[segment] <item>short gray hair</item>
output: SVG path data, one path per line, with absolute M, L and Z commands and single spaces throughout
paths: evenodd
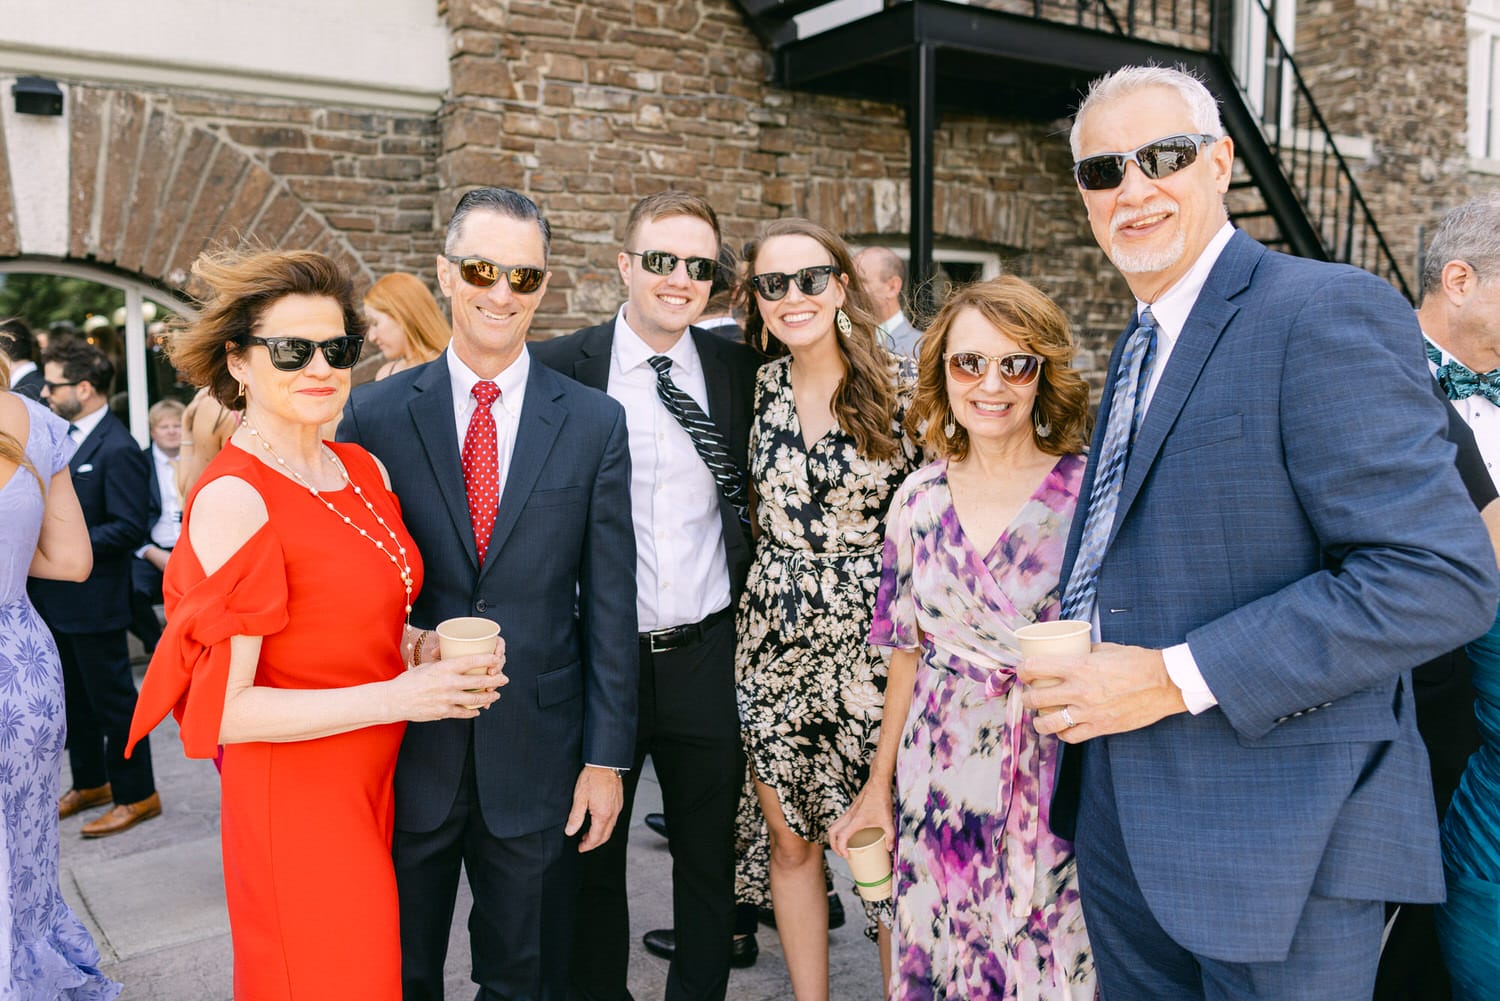
M 1471 199 L 1451 211 L 1443 218 L 1422 258 L 1420 295 L 1422 299 L 1441 288 L 1443 268 L 1450 262 L 1461 261 L 1469 265 L 1482 282 L 1500 273 L 1500 194 L 1491 193 Z
M 476 211 L 490 211 L 502 216 L 522 221 L 534 221 L 540 230 L 543 242 L 544 262 L 550 255 L 550 227 L 535 202 L 525 195 L 510 189 L 495 187 L 479 187 L 466 192 L 460 199 L 447 226 L 444 243 L 444 253 L 451 253 L 461 231 L 463 223 L 469 214 Z
M 1075 161 L 1080 157 L 1080 126 L 1086 114 L 1098 106 L 1149 88 L 1164 87 L 1176 91 L 1187 105 L 1193 129 L 1218 138 L 1225 134 L 1216 99 L 1201 79 L 1183 67 L 1172 68 L 1153 65 L 1123 67 L 1093 81 L 1076 114 L 1070 134 L 1070 147 Z

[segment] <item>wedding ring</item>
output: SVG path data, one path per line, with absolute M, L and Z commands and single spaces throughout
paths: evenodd
M 1077 725 L 1071 715 L 1069 707 L 1064 706 L 1060 711 L 1059 715 L 1066 728 L 1071 728 Z

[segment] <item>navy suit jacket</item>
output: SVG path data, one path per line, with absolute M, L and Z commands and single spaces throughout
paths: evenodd
M 708 397 L 709 416 L 723 437 L 731 455 L 744 471 L 749 459 L 748 439 L 753 417 L 754 377 L 762 359 L 747 347 L 695 327 L 689 328 L 703 368 Z M 615 323 L 613 318 L 606 323 L 582 329 L 568 335 L 530 345 L 534 359 L 592 388 L 607 392 Z M 719 503 L 727 562 L 734 605 L 746 579 L 752 556 L 749 528 L 720 492 Z
M 41 402 L 41 392 L 44 382 L 43 372 L 39 367 L 30 371 L 25 375 L 15 381 L 10 388 L 14 392 L 27 397 L 36 402 Z
M 71 633 L 94 633 L 126 628 L 130 620 L 130 565 L 133 551 L 145 541 L 149 525 L 147 513 L 151 496 L 150 463 L 128 430 L 113 416 L 107 413 L 78 447 L 69 463 L 71 477 L 89 532 L 94 562 L 90 577 L 81 583 L 33 579 L 28 587 L 34 603 L 52 630 Z
M 631 766 L 636 730 L 638 667 L 634 539 L 630 508 L 628 440 L 623 410 L 616 402 L 532 362 L 513 453 L 484 566 L 479 566 L 463 477 L 446 353 L 433 362 L 356 389 L 346 407 L 337 438 L 363 445 L 383 461 L 425 565 L 425 583 L 412 611 L 412 624 L 429 628 L 452 616 L 488 616 L 501 625 L 509 680 L 500 700 L 475 719 L 409 724 L 400 753 L 395 780 L 397 825 L 408 832 L 431 832 L 447 817 L 456 795 L 471 736 L 480 806 L 487 828 L 495 837 L 516 837 L 565 823 L 582 764 Z
M 1415 724 L 1408 670 L 1487 631 L 1498 601 L 1496 563 L 1485 530 L 1457 475 L 1443 407 L 1434 396 L 1413 312 L 1388 284 L 1361 270 L 1274 254 L 1241 232 L 1235 234 L 1216 263 L 1169 358 L 1131 454 L 1099 580 L 1097 605 L 1103 641 L 1160 649 L 1187 641 L 1218 706 L 1067 749 L 1054 802 L 1054 828 L 1069 838 L 1078 807 L 1079 754 L 1108 753 L 1123 840 L 1142 891 L 1161 927 L 1188 950 L 1233 963 L 1283 960 L 1309 894 L 1359 900 L 1432 901 L 1442 899 L 1443 883 L 1427 761 Z M 1086 517 L 1086 499 L 1074 520 L 1063 573 L 1070 572 Z M 1113 399 L 1105 392 L 1093 448 L 1097 456 Z M 1096 468 L 1091 462 L 1080 495 L 1088 499 Z M 1112 388 L 1123 336 L 1109 367 Z

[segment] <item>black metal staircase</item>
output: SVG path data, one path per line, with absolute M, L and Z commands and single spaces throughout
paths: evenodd
M 1382 276 L 1411 298 L 1409 287 L 1263 0 L 977 0 L 969 5 L 938 0 L 887 0 L 878 12 L 810 37 L 799 39 L 793 18 L 822 6 L 827 0 L 737 0 L 749 23 L 773 54 L 773 82 L 787 88 L 905 104 L 912 136 L 911 262 L 915 279 L 930 275 L 933 133 L 938 112 L 943 109 L 1049 122 L 1071 114 L 1089 80 L 1123 65 L 1149 63 L 1183 65 L 1202 76 L 1219 99 L 1225 126 L 1236 145 L 1237 170 L 1228 201 L 1233 221 L 1264 242 L 1300 256 L 1351 263 Z

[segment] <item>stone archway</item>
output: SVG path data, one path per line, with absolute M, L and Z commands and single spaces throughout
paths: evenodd
M 265 247 L 292 247 L 318 250 L 339 261 L 364 283 L 371 272 L 343 235 L 291 192 L 285 182 L 228 139 L 178 116 L 147 95 L 103 86 L 72 84 L 65 87 L 65 114 L 59 118 L 26 116 L 0 105 L 0 257 L 38 257 L 101 266 L 134 275 L 172 290 L 184 289 L 192 261 L 205 249 L 250 239 Z

